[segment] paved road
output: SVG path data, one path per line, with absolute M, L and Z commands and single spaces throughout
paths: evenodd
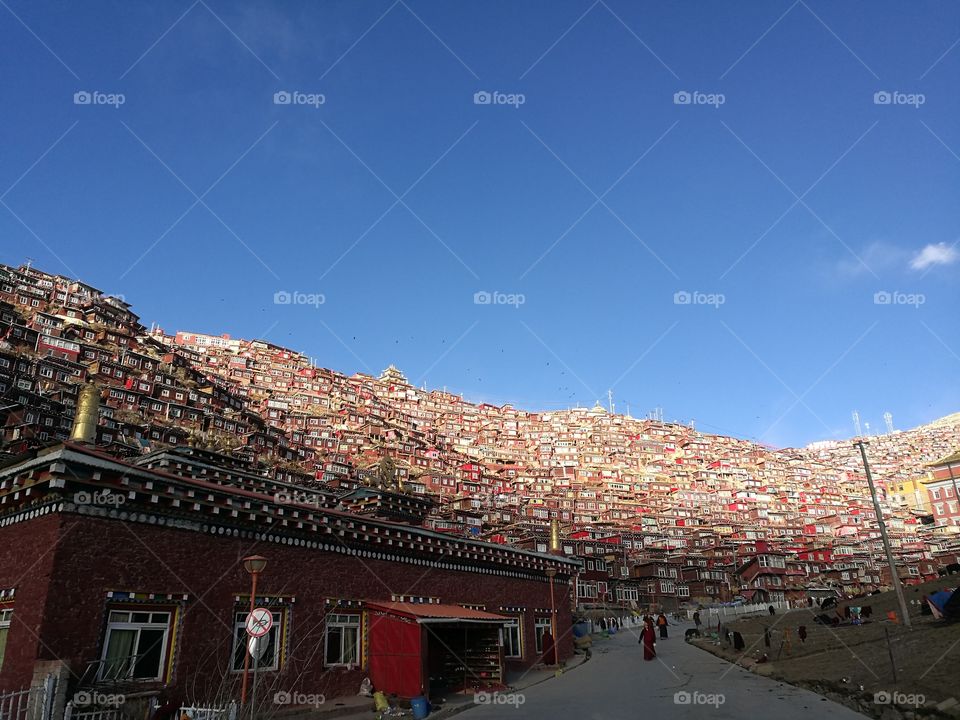
M 466 720 L 489 720 L 515 717 L 536 720 L 623 720 L 634 718 L 704 717 L 717 720 L 772 717 L 778 720 L 862 720 L 865 716 L 810 692 L 753 674 L 686 643 L 683 639 L 683 630 L 691 625 L 671 626 L 671 639 L 657 641 L 658 660 L 645 662 L 634 630 L 624 631 L 607 641 L 597 640 L 592 660 L 557 679 L 551 679 L 522 691 L 523 704 L 502 703 L 512 697 L 485 698 L 488 702 L 461 716 Z M 688 705 L 674 701 L 676 693 L 687 693 L 678 697 L 688 700 Z

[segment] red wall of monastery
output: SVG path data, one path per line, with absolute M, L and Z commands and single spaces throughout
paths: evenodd
M 261 698 L 280 691 L 327 695 L 356 694 L 365 671 L 323 667 L 323 622 L 326 598 L 390 600 L 391 593 L 439 597 L 441 602 L 479 604 L 496 613 L 502 605 L 527 607 L 522 632 L 524 647 L 523 666 L 536 663 L 533 608 L 550 608 L 548 583 L 365 559 L 311 549 L 126 522 L 78 516 L 63 516 L 62 541 L 56 551 L 45 554 L 56 535 L 56 514 L 0 530 L 0 588 L 18 584 L 15 609 L 0 686 L 21 687 L 30 679 L 33 656 L 41 660 L 63 659 L 78 676 L 99 654 L 105 627 L 107 591 L 189 595 L 179 625 L 171 687 L 173 698 L 207 702 L 219 686 L 239 683 L 239 674 L 228 672 L 236 596 L 249 594 L 249 578 L 239 562 L 245 555 L 263 554 L 270 562 L 258 588 L 258 595 L 296 596 L 289 617 L 288 656 L 281 671 L 261 675 Z M 572 654 L 569 586 L 559 582 L 555 588 L 562 659 Z M 47 581 L 51 579 L 50 590 L 43 610 Z M 23 577 L 32 562 L 38 564 Z

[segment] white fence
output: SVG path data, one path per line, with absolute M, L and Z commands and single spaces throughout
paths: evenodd
M 64 720 L 121 720 L 122 716 L 119 708 L 79 707 L 75 707 L 73 702 L 68 702 L 65 709 L 64 716 Z
M 180 708 L 178 718 L 182 718 L 185 714 L 194 720 L 236 720 L 238 712 L 236 701 L 228 704 L 217 706 L 184 706 Z
M 12 692 L 0 693 L 0 720 L 50 720 L 52 714 L 54 697 L 56 686 L 56 679 L 50 674 L 42 685 L 27 689 Z
M 715 628 L 718 623 L 725 623 L 745 615 L 756 614 L 768 615 L 770 606 L 774 607 L 776 611 L 781 612 L 790 609 L 790 602 L 782 601 L 768 603 L 760 603 L 745 605 L 727 606 L 715 608 L 706 608 L 699 611 L 702 625 L 708 629 Z M 694 611 L 687 610 L 688 619 L 692 619 Z

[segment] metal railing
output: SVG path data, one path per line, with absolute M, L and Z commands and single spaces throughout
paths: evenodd
M 39 720 L 51 720 L 56 684 L 56 678 L 52 675 L 48 675 L 43 684 L 38 686 L 17 691 L 0 693 L 0 720 L 31 720 L 35 718 Z
M 31 697 L 38 688 L 32 688 L 0 694 L 0 720 L 25 720 L 29 710 Z
M 96 707 L 76 708 L 72 701 L 67 703 L 64 713 L 64 720 L 120 720 L 122 713 L 118 707 L 106 708 Z
M 106 658 L 89 662 L 79 681 L 80 687 L 87 687 L 95 684 L 108 683 L 119 683 L 136 679 L 135 672 L 139 660 L 144 657 L 145 653 L 140 654 L 113 658 Z
M 180 708 L 178 718 L 182 718 L 185 714 L 193 720 L 236 720 L 238 715 L 238 708 L 236 702 L 234 701 L 227 704 L 216 706 L 184 706 Z

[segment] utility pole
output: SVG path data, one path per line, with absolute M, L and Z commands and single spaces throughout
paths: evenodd
M 909 612 L 892 553 L 882 512 L 879 504 L 866 453 L 864 440 L 860 439 L 854 443 L 860 450 L 877 520 L 879 525 L 882 540 L 894 587 L 900 607 L 903 625 L 911 627 Z

